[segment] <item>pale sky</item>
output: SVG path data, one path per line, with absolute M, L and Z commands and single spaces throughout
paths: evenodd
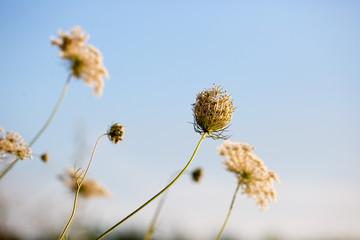
M 58 175 L 75 164 L 85 167 L 97 138 L 113 123 L 119 122 L 125 126 L 124 141 L 115 146 L 106 139 L 101 140 L 88 176 L 99 181 L 113 194 L 113 198 L 81 200 L 78 220 L 85 219 L 86 223 L 105 231 L 159 191 L 174 173 L 184 168 L 201 136 L 193 131 L 191 105 L 195 100 L 196 94 L 215 83 L 227 89 L 237 107 L 229 131 L 232 135 L 231 140 L 245 142 L 256 147 L 255 153 L 264 160 L 269 169 L 278 173 L 283 183 L 275 185 L 279 200 L 266 211 L 260 211 L 253 200 L 239 194 L 224 235 L 231 236 L 235 239 L 261 239 L 266 235 L 275 235 L 285 239 L 304 239 L 360 237 L 360 146 L 360 96 L 360 1 L 79 1 L 0 1 L 0 59 L 1 85 L 0 106 L 2 110 L 0 125 L 6 130 L 19 132 L 27 142 L 32 139 L 50 114 L 60 94 L 68 73 L 56 47 L 50 45 L 50 36 L 57 36 L 59 29 L 67 30 L 76 25 L 81 26 L 90 36 L 89 42 L 102 52 L 110 77 L 105 83 L 104 93 L 101 98 L 96 98 L 82 80 L 72 79 L 69 90 L 60 109 L 51 125 L 33 147 L 34 159 L 18 163 L 14 169 L 0 181 L 0 198 L 5 202 L 8 215 L 7 227 L 24 236 L 33 236 L 46 230 L 60 232 L 70 214 L 73 196 L 58 179 Z M 156 233 L 158 237 L 180 232 L 192 239 L 213 239 L 224 221 L 236 185 L 234 176 L 225 170 L 216 149 L 223 141 L 205 139 L 190 168 L 203 167 L 206 173 L 200 186 L 191 182 L 187 174 L 171 188 Z M 146 230 L 156 206 L 155 202 L 117 228 L 119 232 L 132 228 Z M 35 156 L 47 151 L 51 156 L 50 164 L 45 165 Z

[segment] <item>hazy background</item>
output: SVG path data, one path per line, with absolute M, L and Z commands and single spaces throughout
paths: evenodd
M 101 140 L 88 176 L 101 182 L 113 195 L 112 199 L 80 199 L 77 222 L 104 231 L 126 216 L 162 188 L 174 172 L 178 171 L 186 164 L 201 136 L 193 131 L 191 105 L 195 100 L 196 94 L 214 83 L 221 85 L 231 94 L 237 107 L 230 129 L 233 141 L 241 141 L 256 146 L 255 153 L 264 160 L 268 168 L 278 173 L 283 183 L 274 186 L 278 192 L 278 202 L 270 205 L 269 211 L 260 211 L 253 200 L 239 194 L 224 235 L 237 239 L 262 239 L 266 236 L 288 239 L 360 239 L 360 176 L 359 172 L 360 108 L 360 1 L 99 1 L 17 1 L 1 0 L 0 5 L 0 107 L 1 111 L 0 124 L 5 130 L 18 132 L 29 142 L 45 122 L 62 91 L 68 72 L 64 63 L 58 56 L 58 49 L 50 45 L 50 35 L 57 36 L 59 29 L 67 30 L 78 24 L 90 35 L 89 43 L 100 49 L 110 75 L 101 98 L 96 98 L 82 80 L 73 79 L 63 104 L 49 128 L 33 147 L 34 159 L 18 163 L 14 169 L 0 181 L 0 216 L 2 231 L 15 234 L 26 239 L 43 237 L 49 232 L 60 233 L 71 212 L 73 195 L 58 179 L 58 175 L 75 165 L 85 167 L 97 138 L 113 123 L 119 122 L 125 126 L 125 140 L 116 146 L 105 139 Z M 236 185 L 234 176 L 223 169 L 216 147 L 222 144 L 221 140 L 205 139 L 190 169 L 201 166 L 206 172 L 201 184 L 193 184 L 189 176 L 184 175 L 170 191 L 154 235 L 165 239 L 179 233 L 191 239 L 214 239 L 224 220 Z M 118 232 L 135 229 L 145 232 L 157 204 L 154 202 L 118 228 Z M 51 156 L 50 164 L 43 164 L 36 156 L 48 151 Z M 70 233 L 75 233 L 77 228 L 75 223 Z

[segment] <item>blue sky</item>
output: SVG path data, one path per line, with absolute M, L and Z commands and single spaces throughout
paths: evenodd
M 121 144 L 113 145 L 105 139 L 101 142 L 89 175 L 104 184 L 114 194 L 113 199 L 86 200 L 88 221 L 105 230 L 160 190 L 174 171 L 180 170 L 188 160 L 200 136 L 193 131 L 191 106 L 197 93 L 215 83 L 224 86 L 232 96 L 237 107 L 230 129 L 233 141 L 241 141 L 256 146 L 255 153 L 264 160 L 268 167 L 278 173 L 283 183 L 274 186 L 278 191 L 278 201 L 265 212 L 259 211 L 253 200 L 239 195 L 227 229 L 228 235 L 256 238 L 272 233 L 289 239 L 343 236 L 360 236 L 360 206 L 359 144 L 360 36 L 360 3 L 356 1 L 102 1 L 0 1 L 0 59 L 1 85 L 0 106 L 2 110 L 0 127 L 18 132 L 29 142 L 48 117 L 60 94 L 68 72 L 55 47 L 50 45 L 50 36 L 56 36 L 59 29 L 67 30 L 78 24 L 90 35 L 89 43 L 100 49 L 110 75 L 101 98 L 96 98 L 81 80 L 73 79 L 64 102 L 50 127 L 33 147 L 33 153 L 50 152 L 51 164 L 45 165 L 36 158 L 19 163 L 0 183 L 0 194 L 9 199 L 15 199 L 23 207 L 16 210 L 16 204 L 12 203 L 8 225 L 16 230 L 32 221 L 34 213 L 27 209 L 53 209 L 51 220 L 44 216 L 48 225 L 60 231 L 70 212 L 72 196 L 56 177 L 68 167 L 72 167 L 76 158 L 78 165 L 86 165 L 97 137 L 105 131 L 111 123 L 119 122 L 125 126 L 126 136 Z M 176 229 L 197 239 L 205 239 L 215 234 L 224 220 L 235 186 L 234 176 L 224 170 L 215 148 L 223 142 L 207 139 L 202 145 L 191 167 L 203 167 L 205 171 L 204 183 L 194 186 L 186 176 L 171 190 L 162 218 L 158 234 L 169 234 Z M 118 229 L 147 226 L 157 203 L 155 203 Z

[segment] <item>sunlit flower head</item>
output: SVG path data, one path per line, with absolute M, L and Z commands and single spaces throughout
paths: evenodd
M 219 154 L 225 158 L 224 163 L 228 171 L 232 172 L 236 175 L 238 183 L 241 187 L 243 193 L 256 200 L 256 204 L 262 209 L 268 209 L 268 202 L 276 202 L 276 192 L 273 188 L 273 184 L 274 180 L 280 183 L 280 179 L 275 172 L 269 171 L 262 160 L 252 153 L 255 147 L 250 146 L 246 143 L 236 142 L 231 142 L 227 139 L 218 149 Z
M 18 133 L 14 132 L 6 132 L 6 134 L 2 136 L 0 134 L 0 159 L 3 161 L 10 161 L 17 157 L 21 159 L 21 160 L 25 160 L 27 158 L 32 158 L 32 151 L 25 142 L 24 140 Z M 5 131 L 1 126 L 0 129 L 0 133 L 4 133 Z
M 114 143 L 117 144 L 121 141 L 123 140 L 124 132 L 124 126 L 123 126 L 118 123 L 116 123 L 112 125 L 108 131 L 107 134 L 108 135 L 110 140 Z
M 191 173 L 193 181 L 199 183 L 201 180 L 203 176 L 203 169 L 201 168 L 197 168 L 195 169 L 194 169 Z
M 89 86 L 94 88 L 94 92 L 97 96 L 101 96 L 103 91 L 104 84 L 103 77 L 108 78 L 109 76 L 107 70 L 103 65 L 103 58 L 101 53 L 98 49 L 91 45 L 86 43 L 89 37 L 79 26 L 76 26 L 71 29 L 71 33 L 66 32 L 60 29 L 58 38 L 52 37 L 51 44 L 58 46 L 60 49 L 59 55 L 70 63 L 71 74 L 75 77 L 79 79 L 83 79 L 85 83 Z
M 88 198 L 93 197 L 111 197 L 111 193 L 102 186 L 96 181 L 91 179 L 85 179 L 81 186 L 79 194 L 84 197 Z M 82 172 L 69 169 L 67 169 L 66 174 L 67 175 L 61 175 L 60 178 L 66 186 L 70 188 L 71 190 L 75 192 L 77 190 L 77 186 L 79 183 L 82 177 Z
M 231 99 L 231 95 L 227 94 L 226 90 L 223 91 L 221 87 L 214 85 L 213 88 L 207 89 L 198 94 L 196 98 L 196 102 L 193 104 L 194 126 L 195 131 L 201 134 L 207 133 L 210 138 L 217 139 L 221 138 L 225 139 L 229 136 L 224 136 L 223 133 L 229 125 L 232 119 L 233 113 L 235 108 Z

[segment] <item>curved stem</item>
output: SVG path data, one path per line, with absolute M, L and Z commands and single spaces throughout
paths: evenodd
M 189 161 L 182 171 L 177 175 L 174 180 L 173 180 L 164 188 L 154 196 L 138 208 L 126 217 L 112 227 L 104 233 L 99 237 L 96 239 L 98 240 L 103 238 L 108 234 L 111 232 L 121 224 L 134 215 L 151 202 L 163 193 L 175 183 L 186 170 L 192 161 L 196 154 L 201 144 L 205 137 L 206 137 L 207 133 L 204 133 L 198 143 L 196 148 L 195 148 L 194 152 Z
M 237 193 L 240 187 L 240 184 L 237 185 L 234 195 L 233 196 L 233 197 L 230 207 L 228 214 L 224 223 L 216 239 L 217 240 L 219 240 L 225 228 L 229 218 L 232 211 L 233 206 L 236 198 Z
M 81 180 L 80 183 L 77 183 L 77 178 L 75 177 L 76 182 L 77 186 L 73 207 L 73 209 L 70 217 L 62 233 L 59 238 L 59 240 L 62 240 L 64 237 L 75 215 L 76 208 L 77 204 L 78 197 L 79 195 L 80 189 L 82 185 L 89 170 L 91 164 L 100 139 L 104 136 L 108 134 L 106 133 L 107 134 L 102 134 L 98 139 L 94 147 L 93 152 L 86 170 L 83 176 L 81 176 Z
M 69 74 L 68 79 L 67 77 L 66 83 L 64 87 L 60 97 L 53 111 L 44 125 L 37 134 L 32 140 L 29 144 L 29 147 L 31 147 L 38 139 L 50 124 L 58 110 L 66 94 L 70 83 L 71 77 L 73 75 Z M 0 172 L 0 179 L 9 171 L 12 169 L 19 160 L 19 158 L 18 158 L 14 161 L 8 166 Z
M 64 87 L 61 95 L 53 111 L 44 125 L 33 139 L 29 144 L 29 147 L 31 147 L 38 139 L 50 124 L 58 110 L 67 92 L 71 78 L 72 75 L 70 73 L 67 79 L 66 83 Z

